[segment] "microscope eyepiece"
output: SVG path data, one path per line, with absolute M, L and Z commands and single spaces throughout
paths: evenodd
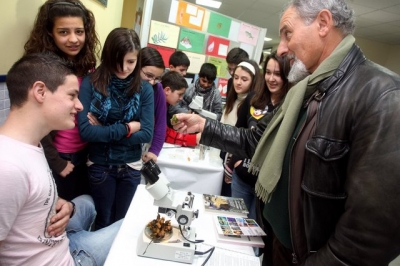
M 152 160 L 147 161 L 149 162 L 144 163 L 141 169 L 141 172 L 147 182 L 151 184 L 151 185 L 157 182 L 159 179 L 158 175 L 162 172 L 161 171 L 157 164 Z

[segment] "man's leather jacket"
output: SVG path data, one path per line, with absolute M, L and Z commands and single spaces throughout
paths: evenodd
M 305 148 L 304 162 L 299 180 L 295 179 L 296 152 L 291 153 L 289 185 L 289 212 L 294 258 L 300 264 L 317 266 L 322 265 L 386 265 L 400 253 L 400 90 L 400 77 L 384 68 L 366 59 L 358 47 L 354 45 L 337 70 L 334 75 L 321 82 L 318 87 L 319 93 L 315 132 L 301 149 Z M 254 130 L 239 129 L 207 119 L 200 143 L 205 145 L 212 146 L 236 155 L 251 158 L 259 140 L 272 116 L 265 116 Z

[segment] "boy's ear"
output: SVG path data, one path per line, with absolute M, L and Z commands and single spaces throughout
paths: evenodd
M 175 67 L 173 65 L 169 65 L 169 69 L 174 69 Z
M 32 85 L 31 92 L 35 100 L 40 103 L 44 102 L 45 96 L 46 98 L 46 94 L 48 91 L 48 89 L 43 81 L 37 81 Z
M 170 93 L 171 91 L 171 87 L 170 86 L 166 86 L 165 88 L 164 86 L 164 92 L 166 93 Z

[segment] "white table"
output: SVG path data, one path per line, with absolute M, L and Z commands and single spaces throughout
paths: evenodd
M 136 254 L 136 250 L 138 238 L 142 236 L 143 229 L 149 221 L 156 218 L 158 207 L 153 205 L 154 200 L 145 188 L 145 185 L 139 185 L 126 216 L 110 250 L 109 254 L 105 263 L 106 266 L 143 265 L 149 266 L 176 265 L 184 266 L 188 264 L 149 258 L 141 257 Z M 218 243 L 217 244 L 214 230 L 212 230 L 215 226 L 212 219 L 214 214 L 205 212 L 203 207 L 201 195 L 195 193 L 194 208 L 199 210 L 199 217 L 192 222 L 191 226 L 196 228 L 197 239 L 204 239 L 204 243 L 233 251 L 237 253 L 243 253 L 255 256 L 252 247 Z M 196 257 L 192 265 L 200 265 L 204 259 Z M 171 220 L 176 222 L 175 219 Z
M 219 156 L 220 150 L 213 148 L 206 148 L 204 161 L 199 159 L 199 154 L 200 150 L 198 148 L 178 147 L 165 143 L 163 148 L 158 156 L 157 163 L 163 173 L 171 183 L 170 185 L 174 190 L 190 191 L 194 193 L 220 195 L 224 170 L 222 164 L 222 160 Z

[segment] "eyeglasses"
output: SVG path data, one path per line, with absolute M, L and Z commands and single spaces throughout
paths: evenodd
M 152 74 L 144 72 L 142 68 L 141 70 L 142 72 L 148 80 L 149 81 L 154 80 L 155 83 L 159 83 L 161 81 L 161 77 L 156 77 Z

